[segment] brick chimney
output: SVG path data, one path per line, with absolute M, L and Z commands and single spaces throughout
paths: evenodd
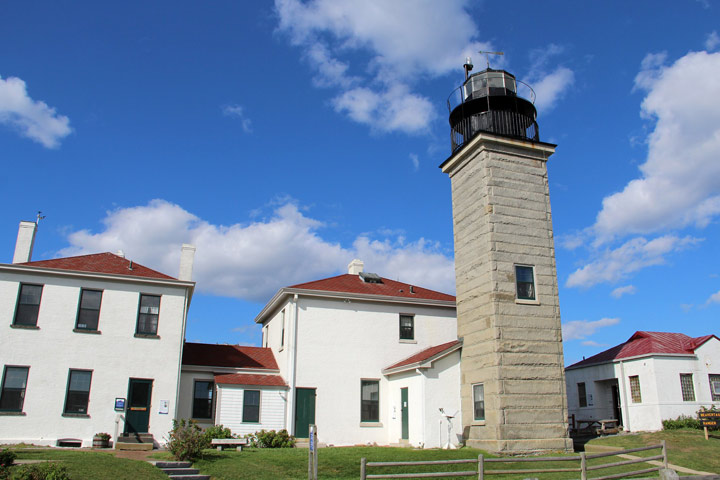
M 13 259 L 13 263 L 22 263 L 31 261 L 32 253 L 37 226 L 36 222 L 26 221 L 21 221 L 19 225 L 19 229 Z

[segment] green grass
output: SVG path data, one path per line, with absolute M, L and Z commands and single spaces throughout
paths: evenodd
M 215 480 L 252 480 L 306 479 L 308 451 L 304 449 L 246 449 L 242 452 L 206 450 L 203 457 L 194 464 L 203 473 L 212 475 Z M 117 458 L 105 452 L 34 448 L 30 449 L 15 449 L 19 459 L 61 460 L 74 480 L 84 480 L 109 478 L 122 480 L 167 479 L 160 471 L 146 462 Z M 359 478 L 360 460 L 363 456 L 370 462 L 436 460 L 465 458 L 476 459 L 482 451 L 466 448 L 448 451 L 381 447 L 337 447 L 319 449 L 318 474 L 322 480 Z M 609 445 L 625 449 L 657 444 L 666 439 L 671 463 L 701 471 L 720 472 L 720 458 L 717 454 L 720 447 L 720 435 L 715 434 L 707 442 L 700 430 L 675 430 L 646 434 L 632 434 L 594 439 L 588 444 Z M 452 466 L 400 468 L 370 468 L 367 473 L 402 473 L 426 471 L 442 471 L 475 470 L 472 463 Z M 576 468 L 580 462 L 544 462 L 537 464 L 518 463 L 512 464 L 486 464 L 486 471 L 499 469 Z M 521 480 L 530 476 L 544 480 L 563 480 L 579 478 L 579 472 L 568 473 L 493 475 L 491 480 Z M 645 463 L 595 472 L 591 477 L 648 468 Z M 620 461 L 616 456 L 589 461 L 591 465 Z M 171 456 L 166 452 L 158 452 L 151 456 L 157 459 L 167 459 Z M 638 456 L 658 455 L 659 450 L 635 453 Z
M 702 430 L 690 429 L 679 429 L 650 433 L 643 433 L 622 435 L 595 439 L 589 444 L 616 446 L 625 449 L 635 448 L 648 445 L 657 444 L 665 439 L 667 445 L 669 462 L 673 464 L 696 470 L 716 473 L 720 473 L 720 457 L 716 454 L 720 449 L 720 432 L 711 432 L 710 438 L 706 441 Z M 648 452 L 638 452 L 633 455 L 642 456 L 648 456 L 655 455 L 657 451 L 653 450 Z
M 125 480 L 154 479 L 163 480 L 168 478 L 161 471 L 147 462 L 118 458 L 110 453 L 74 450 L 63 450 L 51 448 L 40 448 L 18 449 L 10 447 L 17 455 L 17 460 L 46 460 L 59 461 L 68 468 L 68 473 L 73 480 L 91 480 L 104 479 Z

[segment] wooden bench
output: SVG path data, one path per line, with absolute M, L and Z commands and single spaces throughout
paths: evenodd
M 604 419 L 598 421 L 600 427 L 595 430 L 598 435 L 615 434 L 619 432 L 618 419 Z
M 212 439 L 211 444 L 212 446 L 217 447 L 217 450 L 223 450 L 223 447 L 232 446 L 236 447 L 237 451 L 242 451 L 242 447 L 247 445 L 248 441 L 246 438 L 229 438 L 225 439 Z

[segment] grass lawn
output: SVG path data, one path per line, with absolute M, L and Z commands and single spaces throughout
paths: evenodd
M 307 479 L 307 449 L 246 449 L 242 452 L 206 450 L 203 458 L 194 463 L 196 468 L 218 480 L 231 480 L 254 479 L 264 480 L 287 479 Z M 468 458 L 476 459 L 482 451 L 466 448 L 450 451 L 379 447 L 337 447 L 319 449 L 318 475 L 322 480 L 339 479 L 359 479 L 360 458 L 365 457 L 369 462 L 433 460 Z M 664 438 L 667 442 L 670 461 L 694 469 L 720 473 L 720 461 L 716 454 L 720 442 L 719 438 L 705 442 L 702 432 L 691 429 L 640 435 L 627 435 L 593 440 L 592 443 L 630 448 L 658 444 Z M 579 468 L 579 462 L 544 462 L 537 464 L 518 463 L 512 464 L 492 463 L 485 466 L 486 472 L 499 469 L 568 468 Z M 395 468 L 391 469 L 371 468 L 367 473 L 400 473 L 428 471 L 450 471 L 475 470 L 475 464 L 462 464 L 449 466 L 431 467 Z M 519 480 L 530 477 L 549 480 L 579 479 L 579 471 L 556 473 L 536 474 L 492 475 L 492 480 Z M 639 470 L 652 467 L 648 463 L 595 471 L 590 478 L 626 471 Z M 616 456 L 588 461 L 591 466 L 624 460 Z M 638 456 L 659 455 L 659 449 L 645 452 L 637 452 Z M 158 453 L 159 457 L 168 455 Z
M 169 478 L 157 468 L 146 462 L 120 458 L 116 458 L 112 453 L 100 452 L 85 450 L 64 450 L 52 448 L 26 448 L 18 449 L 10 447 L 17 455 L 17 460 L 54 460 L 59 461 L 68 468 L 68 473 L 73 480 L 91 480 L 106 479 L 123 480 L 156 479 L 160 480 Z
M 709 440 L 705 440 L 703 431 L 694 429 L 680 429 L 649 433 L 630 434 L 600 438 L 591 441 L 590 444 L 616 446 L 626 449 L 655 444 L 665 440 L 667 446 L 669 463 L 701 471 L 720 473 L 720 457 L 718 453 L 720 449 L 720 432 L 711 432 Z M 656 454 L 654 450 L 647 452 L 637 452 L 636 456 L 648 456 Z

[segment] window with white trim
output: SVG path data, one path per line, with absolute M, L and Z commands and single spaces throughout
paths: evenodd
M 361 380 L 361 422 L 379 422 L 379 380 Z
M 243 412 L 242 423 L 259 423 L 260 413 L 260 396 L 261 394 L 259 390 L 244 390 L 243 405 Z
M 629 380 L 631 397 L 633 403 L 641 403 L 642 401 L 641 392 L 640 387 L 639 376 L 629 376 Z
M 399 336 L 400 340 L 414 340 L 414 316 L 409 314 L 399 314 Z
M 682 401 L 695 401 L 695 397 L 693 379 L 693 374 L 680 374 L 680 378 L 682 397 Z
M 473 417 L 475 421 L 484 421 L 485 419 L 484 387 L 484 384 L 481 383 L 472 385 L 473 403 Z
M 720 401 L 720 375 L 716 374 L 710 374 L 709 377 L 711 396 L 713 402 L 717 402 Z
M 515 265 L 516 287 L 516 298 L 519 300 L 529 300 L 533 301 L 536 300 L 534 266 L 522 265 Z

